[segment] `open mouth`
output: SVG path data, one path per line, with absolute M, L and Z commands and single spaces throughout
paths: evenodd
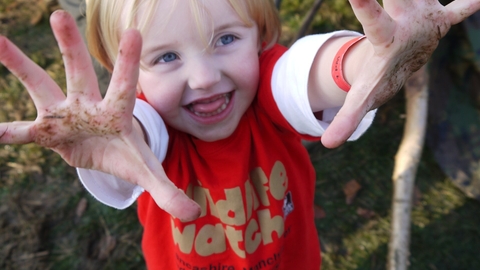
M 232 92 L 218 95 L 211 98 L 197 101 L 191 103 L 186 106 L 188 110 L 197 116 L 202 117 L 210 117 L 215 116 L 222 113 L 227 108 L 232 96 Z

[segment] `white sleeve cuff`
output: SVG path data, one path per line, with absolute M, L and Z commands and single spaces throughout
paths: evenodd
M 77 168 L 77 172 L 80 180 L 89 193 L 97 200 L 104 204 L 117 209 L 124 209 L 132 205 L 144 190 L 139 186 L 132 184 L 114 176 L 99 171 Z
M 135 185 L 109 174 L 104 173 L 99 171 L 77 168 L 77 172 L 80 180 L 89 193 L 99 201 L 106 205 L 119 209 L 124 209 L 132 205 L 144 190 L 142 187 Z M 146 132 L 147 142 L 155 155 L 162 162 L 165 158 L 168 146 L 168 133 L 165 124 L 159 115 L 150 105 L 143 101 L 137 99 L 133 114 L 141 124 Z
M 316 55 L 321 46 L 329 39 L 333 37 L 350 36 L 357 36 L 361 34 L 350 31 L 338 31 L 328 34 L 310 35 L 299 40 L 279 59 L 275 66 L 272 77 L 272 89 L 274 98 L 281 113 L 293 128 L 299 133 L 317 137 L 322 136 L 328 126 L 338 112 L 340 108 L 332 108 L 323 111 L 323 119 L 319 120 L 315 117 L 311 109 L 308 97 L 308 81 L 310 70 Z M 373 121 L 376 110 L 368 113 L 363 119 L 349 140 L 356 140 L 369 128 Z

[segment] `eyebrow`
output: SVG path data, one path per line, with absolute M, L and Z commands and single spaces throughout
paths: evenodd
M 157 45 L 150 48 L 147 48 L 144 53 L 141 54 L 141 58 L 145 57 L 145 56 L 150 54 L 154 52 L 170 46 L 169 44 L 160 44 L 162 45 Z
M 226 29 L 234 27 L 243 27 L 250 28 L 250 26 L 249 26 L 242 21 L 232 21 L 234 22 L 229 22 L 222 24 L 214 29 L 214 32 L 218 32 L 223 30 Z
M 242 21 L 240 20 L 235 20 L 237 21 L 232 21 L 221 24 L 217 27 L 215 27 L 214 32 L 215 33 L 223 31 L 223 30 L 235 27 L 242 27 L 249 28 L 252 26 L 249 26 Z M 141 56 L 142 58 L 146 55 L 151 54 L 151 53 L 171 46 L 171 44 L 167 43 L 166 44 L 162 44 L 154 46 L 150 48 L 147 48 L 144 53 L 143 52 Z

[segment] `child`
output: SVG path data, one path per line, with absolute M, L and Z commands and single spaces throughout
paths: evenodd
M 92 54 L 112 73 L 112 80 L 104 100 L 100 96 L 89 57 L 71 17 L 62 11 L 52 14 L 51 23 L 63 55 L 67 74 L 67 98 L 51 79 L 4 38 L 0 38 L 0 61 L 24 83 L 37 106 L 38 116 L 35 122 L 0 123 L 0 143 L 6 144 L 34 142 L 58 152 L 70 165 L 79 167 L 79 175 L 86 188 L 103 203 L 118 208 L 129 207 L 138 197 L 138 215 L 144 229 L 142 244 L 147 266 L 152 269 L 319 269 L 320 253 L 313 217 L 313 194 L 315 175 L 300 139 L 320 139 L 328 147 L 338 146 L 353 134 L 355 140 L 371 123 L 372 114 L 367 112 L 383 103 L 396 93 L 410 74 L 423 65 L 449 27 L 480 8 L 479 0 L 458 0 L 445 8 L 432 0 L 421 3 L 384 1 L 386 12 L 373 0 L 350 0 L 353 8 L 365 31 L 367 38 L 345 31 L 308 37 L 301 40 L 288 51 L 275 44 L 279 35 L 279 23 L 271 0 L 148 1 L 88 0 L 87 5 L 88 35 Z M 145 101 L 135 99 L 136 94 Z

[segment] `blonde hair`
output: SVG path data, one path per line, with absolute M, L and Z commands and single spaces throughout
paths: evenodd
M 113 67 L 116 60 L 121 32 L 127 28 L 134 27 L 142 32 L 147 26 L 156 8 L 157 2 L 162 0 L 87 0 L 87 8 L 86 12 L 87 22 L 87 30 L 86 34 L 90 53 L 105 67 L 112 73 Z M 275 7 L 272 0 L 227 0 L 231 6 L 247 26 L 253 26 L 252 21 L 257 25 L 259 33 L 259 41 L 261 42 L 263 49 L 267 49 L 275 44 L 278 40 L 281 30 L 280 21 Z M 192 7 L 192 11 L 197 22 L 197 26 L 200 27 L 200 13 L 197 0 L 190 0 Z M 147 5 L 145 10 L 149 10 L 148 14 L 140 19 L 136 16 L 141 5 Z M 127 23 L 121 23 L 122 20 Z

